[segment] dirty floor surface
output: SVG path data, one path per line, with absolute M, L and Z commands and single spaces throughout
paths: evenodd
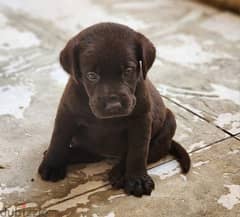
M 123 217 L 240 217 L 240 39 L 240 17 L 192 1 L 182 0 L 125 1 L 119 0 L 110 1 L 106 0 L 66 0 L 36 1 L 0 0 L 0 216 L 36 216 Z M 170 157 L 150 166 L 149 171 L 155 182 L 156 188 L 151 197 L 145 196 L 140 199 L 125 195 L 122 191 L 112 189 L 106 181 L 106 171 L 111 168 L 111 163 L 107 162 L 85 165 L 79 165 L 69 168 L 68 177 L 64 180 L 54 184 L 42 181 L 37 174 L 37 168 L 41 160 L 43 151 L 47 148 L 50 138 L 57 106 L 65 84 L 68 78 L 59 65 L 58 60 L 59 52 L 69 38 L 83 28 L 101 21 L 112 21 L 126 24 L 147 35 L 154 43 L 157 49 L 157 58 L 148 76 L 155 84 L 164 98 L 165 102 L 176 114 L 178 127 L 175 138 L 190 152 L 193 163 L 190 173 L 185 176 L 181 174 L 178 163 Z

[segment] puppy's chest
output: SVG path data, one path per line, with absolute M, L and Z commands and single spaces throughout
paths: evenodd
M 125 151 L 127 147 L 127 125 L 126 121 L 118 120 L 92 120 L 90 119 L 87 121 L 81 118 L 78 122 L 78 129 L 77 134 L 74 138 L 76 144 L 81 146 L 91 151 L 102 155 L 109 156 L 117 156 L 121 155 L 121 153 Z

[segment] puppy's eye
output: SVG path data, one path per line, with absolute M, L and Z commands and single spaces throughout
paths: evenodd
M 93 72 L 88 72 L 86 75 L 87 79 L 92 82 L 98 82 L 100 78 L 100 77 L 97 73 Z
M 134 69 L 130 67 L 128 69 L 127 67 L 123 73 L 123 76 L 126 77 L 131 77 L 131 76 L 134 71 Z

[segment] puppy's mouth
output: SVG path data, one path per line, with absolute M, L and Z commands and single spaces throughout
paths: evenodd
M 101 106 L 95 105 L 92 103 L 89 104 L 93 114 L 99 119 L 107 119 L 124 117 L 129 116 L 132 112 L 136 104 L 136 100 L 134 97 L 128 105 L 120 105 L 119 102 L 111 103 L 110 105 L 108 104 L 104 106 Z

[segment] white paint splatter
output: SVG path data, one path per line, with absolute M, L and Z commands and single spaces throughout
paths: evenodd
M 205 141 L 201 141 L 197 143 L 195 143 L 189 146 L 188 151 L 189 152 L 191 152 L 197 149 L 205 147 L 207 144 L 206 145 Z
M 174 161 L 171 161 L 167 163 L 161 165 L 151 169 L 147 172 L 152 175 L 155 175 L 159 176 L 161 180 L 165 179 L 174 175 L 180 172 L 179 163 L 177 161 L 173 160 Z
M 1 13 L 0 18 L 0 36 L 1 34 L 0 41 L 0 49 L 7 49 L 7 50 L 11 49 L 24 48 L 28 48 L 33 46 L 37 46 L 40 44 L 40 40 L 38 39 L 36 35 L 31 32 L 25 31 L 19 31 L 16 29 L 12 27 L 7 24 L 7 18 L 3 15 Z
M 177 132 L 176 136 L 177 140 L 181 142 L 185 140 L 185 139 L 189 137 L 189 135 L 182 133 L 179 135 Z M 180 126 L 179 128 L 181 128 Z
M 200 161 L 196 163 L 193 164 L 193 168 L 202 166 L 203 165 L 210 163 L 209 162 L 209 160 L 205 161 Z
M 99 208 L 100 206 L 96 204 L 92 204 L 91 207 L 94 208 Z
M 80 207 L 78 208 L 77 208 L 76 212 L 79 213 L 88 212 L 89 208 L 84 208 Z
M 199 116 L 194 115 L 193 120 L 194 122 L 198 122 L 203 120 L 198 117 Z
M 108 198 L 109 201 L 111 201 L 117 198 L 124 197 L 127 195 L 125 194 L 119 194 L 117 195 L 113 195 Z
M 233 102 L 238 105 L 240 105 L 240 91 L 228 88 L 222 85 L 211 83 L 213 84 L 210 84 L 213 89 L 212 91 L 205 91 L 191 90 L 183 88 L 179 88 L 161 84 L 157 87 L 160 93 L 164 95 L 170 95 L 174 97 L 179 96 L 183 96 L 186 98 L 193 98 L 197 96 L 198 97 L 203 98 L 207 98 L 210 100 L 229 100 Z
M 199 172 L 195 171 L 193 171 L 194 174 L 199 175 Z
M 240 40 L 240 22 L 239 17 L 231 13 L 227 13 L 221 13 L 209 18 L 201 24 L 201 27 L 208 30 L 209 31 L 214 32 L 219 34 L 226 39 L 234 42 Z
M 11 115 L 15 117 L 16 118 L 23 118 L 23 114 L 25 109 L 29 106 L 33 93 L 30 89 L 29 87 L 23 86 L 14 86 L 6 85 L 8 86 L 4 86 L 0 87 L 0 103 L 1 101 L 0 108 L 0 115 Z
M 3 195 L 15 193 L 21 193 L 25 192 L 25 188 L 24 188 L 17 186 L 15 187 L 0 187 L 0 195 Z
M 192 133 L 192 128 L 185 126 L 187 125 L 182 124 L 181 126 L 181 130 L 182 129 L 187 132 L 190 133 Z
M 59 64 L 55 65 L 54 65 L 53 69 L 50 70 L 50 74 L 52 78 L 52 79 L 56 80 L 59 84 L 63 86 L 66 85 L 67 82 L 69 78 L 69 75 L 61 68 Z
M 208 150 L 212 147 L 211 146 L 207 146 L 207 147 L 202 148 L 194 152 L 196 153 L 200 153 L 204 151 Z
M 207 63 L 209 63 L 216 59 L 227 58 L 232 58 L 229 54 L 221 53 L 220 51 L 216 52 L 212 53 L 214 52 L 207 51 L 198 43 L 194 36 L 182 34 L 176 34 L 178 35 L 169 36 L 162 41 L 165 44 L 158 45 L 157 48 L 157 56 L 168 61 L 173 62 L 186 67 L 194 68 L 200 64 Z
M 227 127 L 231 128 L 228 130 L 233 134 L 239 133 L 240 129 L 240 113 L 233 114 L 229 113 L 223 113 L 218 116 L 214 122 L 216 125 L 223 128 Z
M 240 150 L 236 149 L 234 150 L 233 150 L 227 153 L 229 155 L 236 154 L 240 152 Z
M 4 62 L 8 60 L 9 56 L 7 55 L 3 55 L 5 56 L 0 56 L 0 62 Z M 2 75 L 3 74 L 0 74 L 0 78 Z
M 240 185 L 224 185 L 224 187 L 229 189 L 229 194 L 225 195 L 223 195 L 219 198 L 217 202 L 226 208 L 230 210 L 231 209 L 236 205 L 240 203 Z
M 57 0 L 45 1 L 47 0 L 39 1 L 37 5 L 31 0 L 25 0 L 24 3 L 20 1 L 5 1 L 1 0 L 1 3 L 8 5 L 12 8 L 20 9 L 34 17 L 46 19 L 52 22 L 62 29 L 70 33 L 76 33 L 80 28 L 85 27 L 101 22 L 112 22 L 123 23 L 135 29 L 147 28 L 147 23 L 141 20 L 135 18 L 130 15 L 126 15 L 122 16 L 120 13 L 119 17 L 116 13 L 112 13 L 104 8 L 103 5 L 99 5 L 89 0 L 83 0 L 79 1 L 71 0 L 63 0 L 60 2 Z
M 214 90 L 212 92 L 213 95 L 217 95 L 218 97 L 218 99 L 223 100 L 229 100 L 233 102 L 238 105 L 240 105 L 240 90 L 236 90 L 228 88 L 222 85 L 216 84 L 211 84 L 211 85 Z
M 28 31 L 21 32 L 11 27 L 7 27 L 0 30 L 1 37 L 0 38 L 0 49 L 4 49 L 8 50 L 10 49 L 27 48 L 40 45 L 40 40 L 31 32 L 26 32 Z
M 4 27 L 6 24 L 8 20 L 7 17 L 2 14 L 0 14 L 0 27 Z
M 22 72 L 26 70 L 26 69 L 31 67 L 32 65 L 33 60 L 37 58 L 42 55 L 40 52 L 34 52 L 33 54 L 26 56 L 22 57 L 24 56 L 19 55 L 14 57 L 14 59 L 10 60 L 9 61 L 7 65 L 3 67 L 3 69 L 2 73 L 6 76 L 10 76 L 10 75 L 15 77 L 18 76 L 18 72 L 22 71 Z M 38 68 L 35 70 L 37 71 L 40 69 Z
M 207 40 L 202 43 L 205 45 L 209 45 L 210 46 L 215 44 L 216 43 L 212 40 Z
M 113 212 L 111 212 L 104 217 L 115 217 L 115 213 Z
M 187 177 L 185 175 L 181 174 L 180 177 L 184 180 L 182 181 L 187 182 Z
M 221 68 L 219 65 L 213 65 L 209 67 L 210 70 L 217 71 Z M 206 73 L 208 73 L 207 70 Z

